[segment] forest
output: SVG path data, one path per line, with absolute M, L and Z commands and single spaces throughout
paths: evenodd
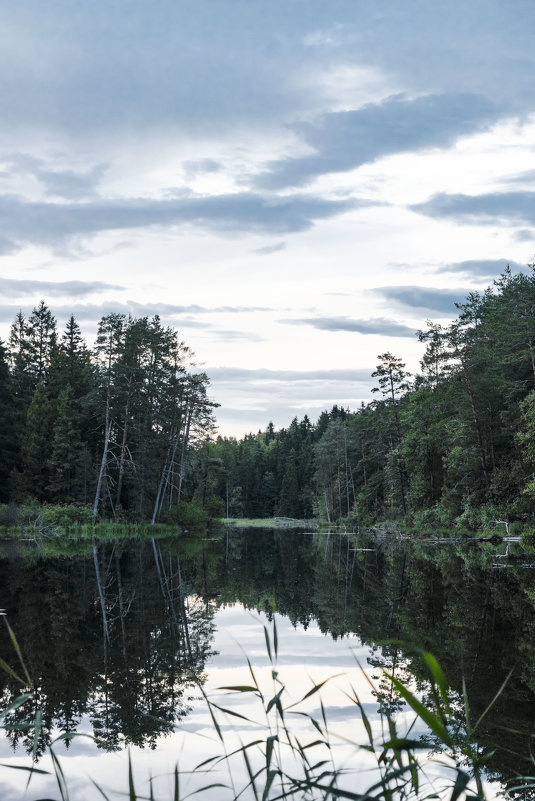
M 52 312 L 43 300 L 27 319 L 19 312 L 12 326 L 8 342 L 0 345 L 0 502 L 5 506 L 30 503 L 84 506 L 92 520 L 171 522 L 176 504 L 193 504 L 211 517 L 316 519 L 331 524 L 343 521 L 365 526 L 384 521 L 400 521 L 415 528 L 479 528 L 496 519 L 526 526 L 534 522 L 535 475 L 535 268 L 529 264 L 529 272 L 512 273 L 509 267 L 485 292 L 471 292 L 457 307 L 457 317 L 449 326 L 430 322 L 418 335 L 425 348 L 418 375 L 409 375 L 402 360 L 390 352 L 381 353 L 372 376 L 374 400 L 353 411 L 336 405 L 313 422 L 306 416 L 277 431 L 270 422 L 264 430 L 239 439 L 216 436 L 215 403 L 209 396 L 209 377 L 195 369 L 193 354 L 174 329 L 164 326 L 158 317 L 137 319 L 116 313 L 101 318 L 94 346 L 89 349 L 73 316 L 60 334 Z
M 163 510 L 173 507 L 183 497 L 183 485 L 193 447 L 214 432 L 213 403 L 207 396 L 208 379 L 205 374 L 191 372 L 193 354 L 174 329 L 162 325 L 159 317 L 135 319 L 115 312 L 101 318 L 94 347 L 88 350 L 77 321 L 71 316 L 61 336 L 51 311 L 43 300 L 26 320 L 20 312 L 12 325 L 8 345 L 0 348 L 0 500 L 5 503 L 30 502 L 79 505 L 89 508 L 93 519 L 159 520 Z
M 237 441 L 222 438 L 206 443 L 198 455 L 196 498 L 216 498 L 229 516 L 268 517 L 274 514 L 299 518 L 316 518 L 329 524 L 344 521 L 366 526 L 382 521 L 401 521 L 416 529 L 447 529 L 454 525 L 467 530 L 482 528 L 496 519 L 526 525 L 533 522 L 535 490 L 535 274 L 532 264 L 528 273 L 513 274 L 509 268 L 484 293 L 472 292 L 458 306 L 458 316 L 449 326 L 429 322 L 418 335 L 425 348 L 418 375 L 409 375 L 402 360 L 388 351 L 378 356 L 377 369 L 372 373 L 374 400 L 353 412 L 337 406 L 321 414 L 315 425 L 306 417 L 293 420 L 287 428 L 276 432 L 271 425 L 264 431 Z

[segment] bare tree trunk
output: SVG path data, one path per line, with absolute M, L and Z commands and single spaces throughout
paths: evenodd
M 128 392 L 125 408 L 123 433 L 120 456 L 119 469 L 115 502 L 116 509 L 119 507 L 126 461 L 127 445 L 128 418 L 130 402 L 130 392 Z
M 101 607 L 102 615 L 103 629 L 105 641 L 109 643 L 109 633 L 106 609 L 106 604 L 103 584 L 101 578 L 100 567 L 98 559 L 98 555 L 96 545 L 93 545 L 92 551 L 98 589 Z
M 189 441 L 190 429 L 193 416 L 193 404 L 192 402 L 187 410 L 186 423 L 182 443 L 180 459 L 179 479 L 178 486 L 178 501 L 180 501 L 184 473 L 186 449 Z
M 122 646 L 123 658 L 126 666 L 127 661 L 126 638 L 125 618 L 126 614 L 124 603 L 123 590 L 122 586 L 120 560 L 116 551 L 115 556 L 116 573 L 118 593 L 120 618 L 122 641 Z
M 106 428 L 104 445 L 97 485 L 93 507 L 93 514 L 92 512 L 93 521 L 95 521 L 97 516 L 101 498 L 103 484 L 106 473 L 108 451 L 112 425 L 112 421 L 107 422 Z

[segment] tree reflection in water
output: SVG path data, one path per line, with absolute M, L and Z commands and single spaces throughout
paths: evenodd
M 214 606 L 199 596 L 189 593 L 187 581 L 182 578 L 179 555 L 171 550 L 165 551 L 165 562 L 156 567 L 150 544 L 136 542 L 128 547 L 101 545 L 98 550 L 99 573 L 92 569 L 94 560 L 85 557 L 16 559 L 0 563 L 8 616 L 22 646 L 30 674 L 34 679 L 35 705 L 42 711 L 42 727 L 39 739 L 38 756 L 50 745 L 53 729 L 69 732 L 77 730 L 83 717 L 89 719 L 97 745 L 107 750 L 117 750 L 128 744 L 154 747 L 159 736 L 169 732 L 187 713 L 198 681 L 202 682 L 205 662 L 211 652 Z M 23 744 L 31 751 L 34 734 L 12 728 L 7 734 L 14 747 Z M 7 702 L 21 690 L 10 681 L 3 688 L 3 703 Z M 29 711 L 26 705 L 16 712 L 19 724 L 28 719 Z M 2 654 L 14 653 L 3 631 Z M 165 594 L 158 576 L 165 581 Z M 103 625 L 102 602 L 106 611 Z
M 90 545 L 67 546 L 81 552 L 46 557 L 43 553 L 12 554 L 0 562 L 0 578 L 5 607 L 35 681 L 35 702 L 44 716 L 38 751 L 49 743 L 52 730 L 73 731 L 89 719 L 98 745 L 110 751 L 131 744 L 151 747 L 186 716 L 210 653 L 217 607 L 238 602 L 251 609 L 288 616 L 295 626 L 317 621 L 321 631 L 337 639 L 353 632 L 371 649 L 369 663 L 402 679 L 413 676 L 425 696 L 426 684 L 419 663 L 403 643 L 419 645 L 434 653 L 449 679 L 454 707 L 460 708 L 462 681 L 466 681 L 473 719 L 478 719 L 513 665 L 514 676 L 479 728 L 480 746 L 494 751 L 488 762 L 489 775 L 501 780 L 530 770 L 529 742 L 535 715 L 535 574 L 528 570 L 494 570 L 494 548 L 491 544 L 438 546 L 416 543 L 381 542 L 351 535 L 241 529 L 224 533 L 212 540 L 159 540 L 99 545 L 97 574 Z M 385 709 L 394 710 L 401 704 L 390 682 L 379 685 L 379 700 Z M 12 744 L 30 747 L 33 741 L 24 730 L 7 732 Z M 2 703 L 6 704 L 20 689 L 3 676 Z M 9 662 L 10 644 L 2 631 L 1 654 Z M 29 718 L 26 706 L 18 711 L 19 721 Z M 515 565 L 515 551 L 512 547 L 508 564 Z M 101 613 L 105 603 L 106 627 Z

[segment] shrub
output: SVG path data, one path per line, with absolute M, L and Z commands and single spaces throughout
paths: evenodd
M 452 521 L 449 511 L 438 504 L 433 507 L 413 512 L 410 520 L 411 528 L 422 533 L 427 533 L 431 530 L 440 530 L 447 529 L 452 527 Z
M 195 504 L 181 501 L 163 514 L 161 522 L 167 524 L 179 526 L 184 533 L 205 531 L 208 520 L 208 513 Z
M 205 510 L 210 518 L 219 518 L 224 517 L 226 512 L 224 503 L 222 499 L 216 496 L 211 496 L 207 501 L 205 505 Z
M 19 509 L 18 505 L 14 503 L 11 503 L 6 505 L 0 505 L 0 527 L 8 528 L 18 526 L 20 521 Z
M 92 519 L 92 510 L 87 506 L 62 505 L 54 506 L 50 505 L 41 507 L 41 517 L 44 524 L 59 526 L 67 528 L 77 525 L 81 525 L 91 523 Z

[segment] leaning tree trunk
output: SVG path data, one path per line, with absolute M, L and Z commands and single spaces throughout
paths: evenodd
M 98 509 L 101 501 L 102 489 L 106 472 L 108 451 L 112 425 L 112 421 L 110 420 L 106 428 L 103 452 L 101 462 L 93 507 L 93 521 L 95 521 L 98 514 Z

